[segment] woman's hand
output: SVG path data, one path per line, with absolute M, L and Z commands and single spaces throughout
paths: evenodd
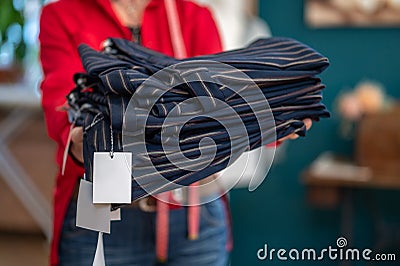
M 70 152 L 75 159 L 82 163 L 83 163 L 84 159 L 83 158 L 83 128 L 81 127 L 76 127 L 72 129 L 71 133 L 71 137 Z
M 296 139 L 300 136 L 295 133 L 293 133 L 289 135 L 278 140 L 278 142 L 280 142 L 284 141 L 288 139 Z M 309 130 L 311 128 L 312 124 L 312 120 L 308 118 L 306 119 L 303 120 L 303 121 L 306 127 L 306 130 Z

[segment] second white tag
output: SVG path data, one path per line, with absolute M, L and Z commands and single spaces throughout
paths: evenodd
M 103 243 L 103 233 L 99 231 L 98 238 L 97 246 L 94 259 L 92 266 L 105 266 L 104 246 Z
M 131 203 L 131 186 L 132 158 L 132 154 L 125 152 L 117 152 L 113 153 L 113 157 L 112 159 L 109 152 L 94 152 L 93 171 L 93 203 Z

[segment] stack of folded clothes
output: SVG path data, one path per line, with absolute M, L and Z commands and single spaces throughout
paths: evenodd
M 220 171 L 227 167 L 244 152 L 273 142 L 294 132 L 303 137 L 306 131 L 303 119 L 310 118 L 315 121 L 330 115 L 322 101 L 322 91 L 325 87 L 317 76 L 329 65 L 328 59 L 306 45 L 293 39 L 273 37 L 259 40 L 245 48 L 211 55 L 189 58 L 181 60 L 166 56 L 124 39 L 111 38 L 105 41 L 103 50 L 98 52 L 85 45 L 78 47 L 86 73 L 75 74 L 76 87 L 68 96 L 71 121 L 84 128 L 84 152 L 86 177 L 91 180 L 93 152 L 127 151 L 132 152 L 132 200 L 154 193 L 173 189 L 178 185 L 188 185 Z

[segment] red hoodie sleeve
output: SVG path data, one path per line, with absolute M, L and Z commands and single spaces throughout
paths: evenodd
M 73 78 L 73 74 L 83 70 L 76 47 L 73 47 L 72 34 L 68 31 L 63 23 L 62 14 L 53 5 L 49 5 L 43 8 L 40 23 L 40 32 L 39 36 L 40 46 L 40 58 L 42 66 L 44 78 L 41 83 L 42 97 L 42 105 L 44 112 L 49 136 L 57 142 L 61 148 L 65 148 L 69 132 L 70 125 L 66 112 L 59 109 L 66 103 L 66 96 L 74 86 Z M 59 165 L 62 158 L 57 158 Z

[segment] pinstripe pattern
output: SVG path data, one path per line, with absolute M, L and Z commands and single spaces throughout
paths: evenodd
M 274 37 L 257 41 L 245 48 L 211 55 L 179 60 L 152 51 L 134 43 L 121 39 L 109 39 L 103 52 L 98 52 L 85 45 L 80 45 L 79 50 L 87 75 L 80 76 L 79 86 L 68 96 L 72 109 L 80 109 L 77 122 L 85 127 L 84 142 L 85 168 L 87 177 L 91 177 L 93 151 L 110 151 L 110 125 L 114 133 L 114 151 L 123 150 L 122 139 L 124 113 L 129 107 L 132 95 L 142 95 L 136 99 L 134 117 L 128 118 L 137 121 L 144 121 L 145 128 L 136 128 L 132 131 L 127 130 L 123 134 L 132 134 L 132 141 L 125 144 L 124 148 L 133 151 L 133 179 L 132 200 L 142 197 L 149 191 L 160 192 L 174 188 L 160 180 L 159 175 L 178 184 L 187 185 L 206 177 L 225 168 L 233 153 L 254 149 L 262 145 L 275 141 L 274 129 L 278 139 L 295 132 L 302 136 L 306 135 L 303 119 L 310 118 L 316 121 L 324 117 L 329 117 L 329 113 L 322 102 L 322 91 L 325 87 L 317 76 L 328 66 L 328 59 L 311 48 L 293 39 Z M 190 171 L 172 164 L 170 160 L 179 160 L 179 156 L 172 150 L 165 150 L 161 145 L 176 142 L 186 157 L 191 158 L 190 163 L 182 162 L 182 167 L 199 167 L 200 171 Z M 165 78 L 148 81 L 148 77 L 161 70 L 178 63 L 196 63 L 188 69 L 172 69 Z M 228 135 L 225 126 L 234 128 L 238 126 L 234 116 L 239 117 L 245 127 L 246 135 Z M 199 60 L 219 62 L 233 67 L 209 71 Z M 140 133 L 145 134 L 146 152 L 140 152 L 139 145 L 134 136 Z M 204 163 L 202 153 L 211 156 L 216 151 L 216 155 L 206 168 L 200 168 Z M 206 144 L 199 151 L 199 142 L 205 137 L 211 137 L 217 145 Z M 171 86 L 178 80 L 184 83 L 166 91 L 159 88 Z M 203 96 L 208 100 L 196 104 L 190 99 Z M 239 84 L 241 89 L 237 91 L 232 90 L 229 84 Z M 151 90 L 140 85 L 145 81 L 150 83 Z M 161 94 L 161 98 L 152 106 L 152 99 Z M 100 113 L 102 118 L 93 124 L 94 117 Z M 140 110 L 150 107 L 151 111 L 148 115 Z M 239 70 L 249 77 L 235 75 Z M 85 85 L 90 83 L 92 90 L 87 90 Z M 260 88 L 264 97 L 258 97 Z M 192 117 L 183 125 L 183 121 L 188 117 Z M 154 164 L 157 173 L 151 168 Z M 230 109 L 234 109 L 234 114 L 230 113 Z M 273 113 L 273 119 L 267 115 Z M 167 135 L 163 140 L 162 134 Z

